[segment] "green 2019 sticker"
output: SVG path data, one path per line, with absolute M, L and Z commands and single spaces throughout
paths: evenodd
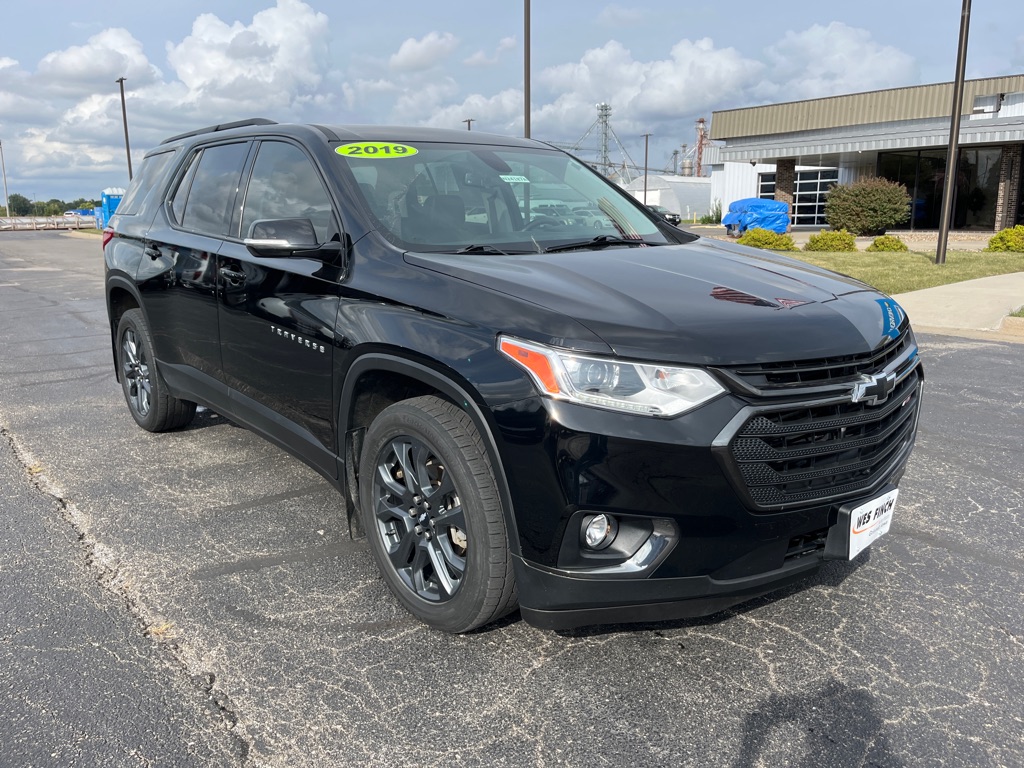
M 418 150 L 414 147 L 406 145 L 383 142 L 357 142 L 339 146 L 334 150 L 337 154 L 349 157 L 361 157 L 377 159 L 400 157 L 405 157 L 417 154 Z

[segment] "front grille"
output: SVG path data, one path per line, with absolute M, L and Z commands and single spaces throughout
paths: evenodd
M 815 386 L 825 386 L 852 381 L 861 374 L 877 372 L 885 369 L 902 356 L 909 358 L 908 362 L 913 362 L 913 354 L 907 354 L 917 349 L 908 321 L 905 317 L 899 328 L 897 337 L 876 349 L 869 352 L 848 355 L 793 361 L 762 363 L 724 367 L 718 370 L 747 389 L 763 394 L 772 394 Z
M 737 488 L 752 508 L 768 511 L 786 507 L 833 501 L 872 490 L 886 480 L 905 457 L 914 438 L 922 378 L 916 364 L 898 383 L 885 402 L 877 405 L 833 399 L 816 403 L 782 404 L 753 410 L 729 442 L 724 457 Z

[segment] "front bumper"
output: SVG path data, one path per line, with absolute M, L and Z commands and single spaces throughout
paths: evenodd
M 816 489 L 829 470 L 788 469 L 797 501 L 766 505 L 751 497 L 743 476 L 729 458 L 732 440 L 722 440 L 723 434 L 751 440 L 739 427 L 778 408 L 752 407 L 749 400 L 729 395 L 677 420 L 652 420 L 541 400 L 515 404 L 515 440 L 505 443 L 503 453 L 514 502 L 520 549 L 515 561 L 522 614 L 527 623 L 547 629 L 566 629 L 585 625 L 665 620 L 709 615 L 805 578 L 824 562 L 830 532 L 837 524 L 841 507 L 871 500 L 882 488 L 899 483 L 912 448 L 919 407 L 920 380 L 915 382 L 913 399 L 905 394 L 895 404 L 905 408 L 905 425 L 887 449 L 878 453 L 878 471 L 856 491 L 843 479 L 831 490 L 814 490 L 815 500 L 798 491 L 803 482 Z M 622 526 L 670 526 L 674 535 L 670 551 L 642 571 L 614 568 L 631 553 L 586 553 L 580 545 L 580 524 L 589 514 L 615 514 Z M 827 417 L 827 429 L 835 431 L 837 440 L 859 446 L 867 439 L 854 435 L 848 417 Z M 898 408 L 879 408 L 878 434 L 897 434 L 888 414 Z M 794 402 L 788 400 L 781 408 L 788 414 Z M 798 446 L 798 463 L 806 451 Z
M 632 581 L 620 579 L 593 579 L 581 578 L 537 566 L 517 557 L 514 562 L 520 597 L 520 614 L 529 625 L 544 629 L 561 630 L 591 625 L 659 621 L 706 616 L 804 579 L 820 567 L 821 559 L 809 559 L 793 561 L 774 571 L 731 580 L 717 580 L 707 576 L 696 576 Z

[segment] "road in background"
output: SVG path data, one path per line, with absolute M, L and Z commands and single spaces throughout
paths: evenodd
M 131 750 L 150 732 L 160 743 L 187 742 L 188 760 L 262 766 L 417 765 L 981 766 L 1020 765 L 1024 756 L 1024 558 L 1019 543 L 1024 505 L 1024 407 L 1020 383 L 1024 345 L 937 336 L 922 337 L 926 382 L 922 428 L 888 536 L 852 563 L 831 563 L 806 583 L 707 619 L 554 633 L 532 629 L 514 615 L 482 631 L 456 638 L 436 633 L 411 620 L 388 594 L 363 543 L 349 540 L 342 499 L 315 473 L 256 436 L 207 411 L 181 432 L 153 436 L 134 426 L 113 376 L 98 240 L 44 232 L 0 235 L 0 415 L 5 543 L 0 559 L 3 588 L 0 656 L 14 670 L 0 706 L 0 737 L 15 764 L 68 765 L 66 746 L 79 732 L 96 734 L 81 764 L 145 765 Z M 131 738 L 116 739 L 133 698 L 143 702 Z M 47 732 L 51 756 L 28 746 Z

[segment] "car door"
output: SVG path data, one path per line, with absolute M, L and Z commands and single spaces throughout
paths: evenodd
M 217 404 L 226 390 L 220 383 L 222 368 L 218 330 L 215 268 L 217 252 L 231 228 L 241 176 L 251 145 L 251 141 L 236 141 L 197 148 L 185 161 L 163 207 L 146 236 L 145 252 L 137 276 L 153 335 L 155 352 L 164 376 L 181 395 Z
M 332 372 L 340 286 L 340 269 L 309 252 L 289 257 L 259 257 L 249 251 L 242 239 L 267 226 L 260 222 L 288 222 L 314 232 L 317 243 L 341 240 L 339 219 L 318 170 L 302 147 L 284 140 L 262 140 L 257 146 L 241 205 L 239 236 L 225 241 L 217 255 L 218 313 L 223 373 L 230 388 L 235 412 L 242 413 L 261 431 L 332 476 L 336 474 Z

